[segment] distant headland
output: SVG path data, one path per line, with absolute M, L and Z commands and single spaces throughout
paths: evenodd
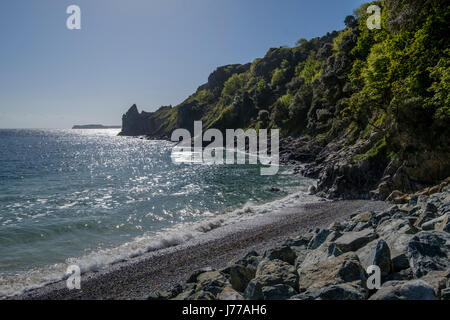
M 115 125 L 107 126 L 99 124 L 91 124 L 87 125 L 75 125 L 71 128 L 74 129 L 121 129 L 122 126 L 120 125 Z

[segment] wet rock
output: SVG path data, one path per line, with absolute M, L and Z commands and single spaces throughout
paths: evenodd
M 410 281 L 391 281 L 384 283 L 380 289 L 373 295 L 368 300 L 437 300 L 433 288 L 425 282 L 421 280 L 412 280 Z
M 313 195 L 317 193 L 317 188 L 313 185 L 311 185 L 310 187 L 309 185 L 308 192 L 310 195 Z

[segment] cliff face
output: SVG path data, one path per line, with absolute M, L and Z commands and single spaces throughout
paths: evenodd
M 309 40 L 301 39 L 294 48 L 271 48 L 265 56 L 245 65 L 230 65 L 218 68 L 197 91 L 176 107 L 163 107 L 152 113 L 138 112 L 135 105 L 123 117 L 123 135 L 147 135 L 151 138 L 169 138 L 172 131 L 177 128 L 192 129 L 194 120 L 201 120 L 206 128 L 216 128 L 222 130 L 229 128 L 279 128 L 283 137 L 290 137 L 284 145 L 283 156 L 287 161 L 296 160 L 310 163 L 301 173 L 319 179 L 318 191 L 334 197 L 364 197 L 369 195 L 385 199 L 395 190 L 412 192 L 445 179 L 450 173 L 450 80 L 450 38 L 441 36 L 450 28 L 450 6 L 442 1 L 417 0 L 413 1 L 385 0 L 377 3 L 382 9 L 382 29 L 369 30 L 366 25 L 368 4 L 362 6 L 351 16 L 345 19 L 347 27 L 339 32 L 334 31 L 322 37 Z
M 149 125 L 148 117 L 140 114 L 135 104 L 122 116 L 122 130 L 120 134 L 121 135 L 131 136 L 135 136 L 145 134 L 148 129 Z
M 156 137 L 158 134 L 162 134 L 160 138 L 165 138 L 164 133 L 162 126 L 165 123 L 166 119 L 160 116 L 161 111 L 166 110 L 171 110 L 171 107 L 163 107 L 157 112 L 148 112 L 142 111 L 140 114 L 135 104 L 122 116 L 122 130 L 118 135 L 127 136 L 133 136 L 148 135 Z
M 193 132 L 193 123 L 197 120 L 204 120 L 205 115 L 213 114 L 214 102 L 220 98 L 225 83 L 234 75 L 238 75 L 247 72 L 250 68 L 250 64 L 243 65 L 237 64 L 218 67 L 209 77 L 207 83 L 199 87 L 195 93 L 179 105 L 175 107 L 167 106 L 162 107 L 154 112 L 139 112 L 136 105 L 133 105 L 122 118 L 122 131 L 119 135 L 128 136 L 133 136 L 146 135 L 155 139 L 168 139 L 175 128 L 183 128 Z

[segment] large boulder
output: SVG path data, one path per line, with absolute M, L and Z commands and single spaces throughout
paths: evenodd
M 240 293 L 233 289 L 229 287 L 225 287 L 217 296 L 217 300 L 244 300 L 244 298 Z
M 277 259 L 288 263 L 294 266 L 297 256 L 295 252 L 291 247 L 287 246 L 283 246 L 277 248 L 266 251 L 264 255 L 264 258 L 269 260 L 273 260 Z
M 263 299 L 266 300 L 287 300 L 293 296 L 297 294 L 297 293 L 291 286 L 283 284 L 277 284 L 279 285 L 269 286 L 263 287 L 262 290 Z
M 324 261 L 317 263 L 298 268 L 299 280 L 299 289 L 301 292 L 306 291 L 314 291 L 332 285 L 358 281 L 364 282 L 366 278 L 366 274 L 357 256 L 353 253 L 347 253 L 338 257 L 330 258 Z
M 195 293 L 195 289 L 196 285 L 192 283 L 188 283 L 190 284 L 186 284 L 183 289 L 178 295 L 171 299 L 174 300 L 186 300 Z
M 370 211 L 368 212 L 364 212 L 359 214 L 352 219 L 353 221 L 357 223 L 361 222 L 366 223 L 370 221 L 374 218 L 375 214 L 374 212 Z
M 314 250 L 308 250 L 302 262 L 297 261 L 296 265 L 296 269 L 310 265 L 316 264 L 320 262 L 324 261 L 331 257 L 337 257 L 343 253 L 336 247 L 335 243 L 325 242 L 318 248 Z
M 368 266 L 375 265 L 380 268 L 382 276 L 386 276 L 393 271 L 393 264 L 391 258 L 391 254 L 390 249 L 387 243 L 382 239 L 374 241 L 357 251 L 357 254 L 360 260 L 363 267 L 367 270 Z
M 410 241 L 407 247 L 406 252 L 412 270 L 413 270 L 415 277 L 419 278 L 434 270 L 442 271 L 450 269 L 450 234 L 442 231 L 423 231 L 414 236 Z
M 447 288 L 443 290 L 442 289 L 441 296 L 441 300 L 448 300 L 446 301 L 450 300 L 450 287 L 448 288 Z
M 426 223 L 430 221 L 435 219 L 437 216 L 437 215 L 436 211 L 426 210 L 420 214 L 415 223 L 415 226 L 419 228 L 420 227 L 421 227 Z
M 448 214 L 445 215 L 437 218 L 436 218 L 424 223 L 421 225 L 421 229 L 425 231 L 433 230 L 437 230 L 442 229 L 439 231 L 443 231 L 444 228 L 440 226 L 443 221 L 447 219 L 448 221 Z
M 290 286 L 296 289 L 298 286 L 298 274 L 293 266 L 283 261 L 279 260 L 263 260 L 258 266 L 255 279 L 254 279 L 262 284 L 262 286 L 272 286 L 278 284 L 285 284 Z
M 377 235 L 373 229 L 366 229 L 361 231 L 355 232 L 349 232 L 345 233 L 335 241 L 336 246 L 340 251 L 345 252 L 356 251 L 368 243 L 377 238 Z
M 255 273 L 256 273 L 254 269 L 250 269 L 242 265 L 236 264 L 234 265 L 233 265 L 229 268 L 230 272 L 230 281 L 232 288 L 240 292 L 243 292 L 246 288 L 249 282 L 255 277 Z
M 433 288 L 425 282 L 421 280 L 413 280 L 411 281 L 391 281 L 384 283 L 380 289 L 373 295 L 368 300 L 437 300 Z
M 397 272 L 409 268 L 409 261 L 406 255 L 406 249 L 410 241 L 414 236 L 414 235 L 409 232 L 411 225 L 407 220 L 403 219 L 394 219 L 381 224 L 383 225 L 378 226 L 376 230 L 382 240 L 383 239 L 387 243 L 390 249 L 391 254 L 391 258 L 393 265 L 393 269 Z
M 294 265 L 296 269 L 302 264 L 306 257 L 310 252 L 309 250 L 308 250 L 303 246 L 299 247 L 291 247 L 294 252 L 295 252 L 297 257 Z
M 210 267 L 204 267 L 206 268 L 202 268 L 195 271 L 191 274 L 186 282 L 189 283 L 193 283 L 197 282 L 197 280 L 198 276 L 204 273 L 209 272 L 215 271 L 216 270 Z
M 244 295 L 245 299 L 250 300 L 263 300 L 264 298 L 262 291 L 263 286 L 260 281 L 257 280 L 259 279 L 253 279 L 248 285 L 244 293 Z
M 449 213 L 447 213 L 443 216 L 442 221 L 441 221 L 434 226 L 435 230 L 438 231 L 444 231 L 450 233 L 450 224 Z
M 215 296 L 221 292 L 226 286 L 230 286 L 228 280 L 218 271 L 210 271 L 212 272 L 207 272 L 200 274 L 197 278 L 197 282 L 195 291 L 197 292 L 202 291 L 211 293 Z
M 263 289 L 266 287 L 273 287 L 277 285 L 285 285 L 293 288 L 297 293 L 298 283 L 298 274 L 293 266 L 283 261 L 275 259 L 276 260 L 263 260 L 258 266 L 256 273 L 256 277 L 250 281 L 244 293 L 244 297 L 249 300 L 260 300 L 264 299 Z M 274 292 L 268 289 L 270 292 Z
M 293 238 L 289 238 L 285 241 L 284 245 L 286 246 L 295 247 L 300 247 L 304 246 L 306 247 L 314 236 L 316 234 L 311 233 L 307 233 Z
M 313 250 L 317 248 L 323 243 L 324 243 L 327 238 L 332 231 L 327 229 L 322 229 L 313 237 L 308 245 L 308 249 L 311 250 Z
M 256 251 L 249 251 L 244 257 L 237 259 L 233 259 L 230 263 L 230 265 L 235 264 L 240 264 L 246 266 L 250 265 L 250 264 L 255 266 L 256 268 L 259 263 L 261 259 L 261 258 Z
M 441 297 L 441 293 L 446 287 L 450 286 L 450 270 L 445 270 L 447 271 L 432 271 L 420 279 L 421 280 L 425 282 L 433 288 L 437 297 Z
M 187 300 L 215 300 L 215 295 L 210 292 L 209 292 L 201 290 L 196 292 L 187 298 Z
M 356 283 L 343 283 L 345 284 L 332 285 L 313 291 L 308 291 L 304 293 L 291 297 L 291 299 L 296 300 L 365 300 L 367 295 L 366 293 L 366 289 L 360 285 Z

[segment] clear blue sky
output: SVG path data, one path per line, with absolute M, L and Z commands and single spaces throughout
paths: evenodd
M 135 102 L 141 110 L 152 111 L 162 105 L 175 105 L 181 102 L 207 80 L 208 75 L 218 66 L 233 63 L 246 63 L 263 56 L 269 48 L 284 45 L 293 45 L 297 39 L 321 36 L 332 30 L 342 29 L 344 17 L 350 13 L 365 0 L 77 0 L 1 0 L 0 5 L 0 128 L 68 128 L 75 124 L 97 123 L 110 124 L 120 124 L 122 114 Z M 73 4 L 80 5 L 82 13 L 82 30 L 71 30 L 66 29 L 66 8 Z

